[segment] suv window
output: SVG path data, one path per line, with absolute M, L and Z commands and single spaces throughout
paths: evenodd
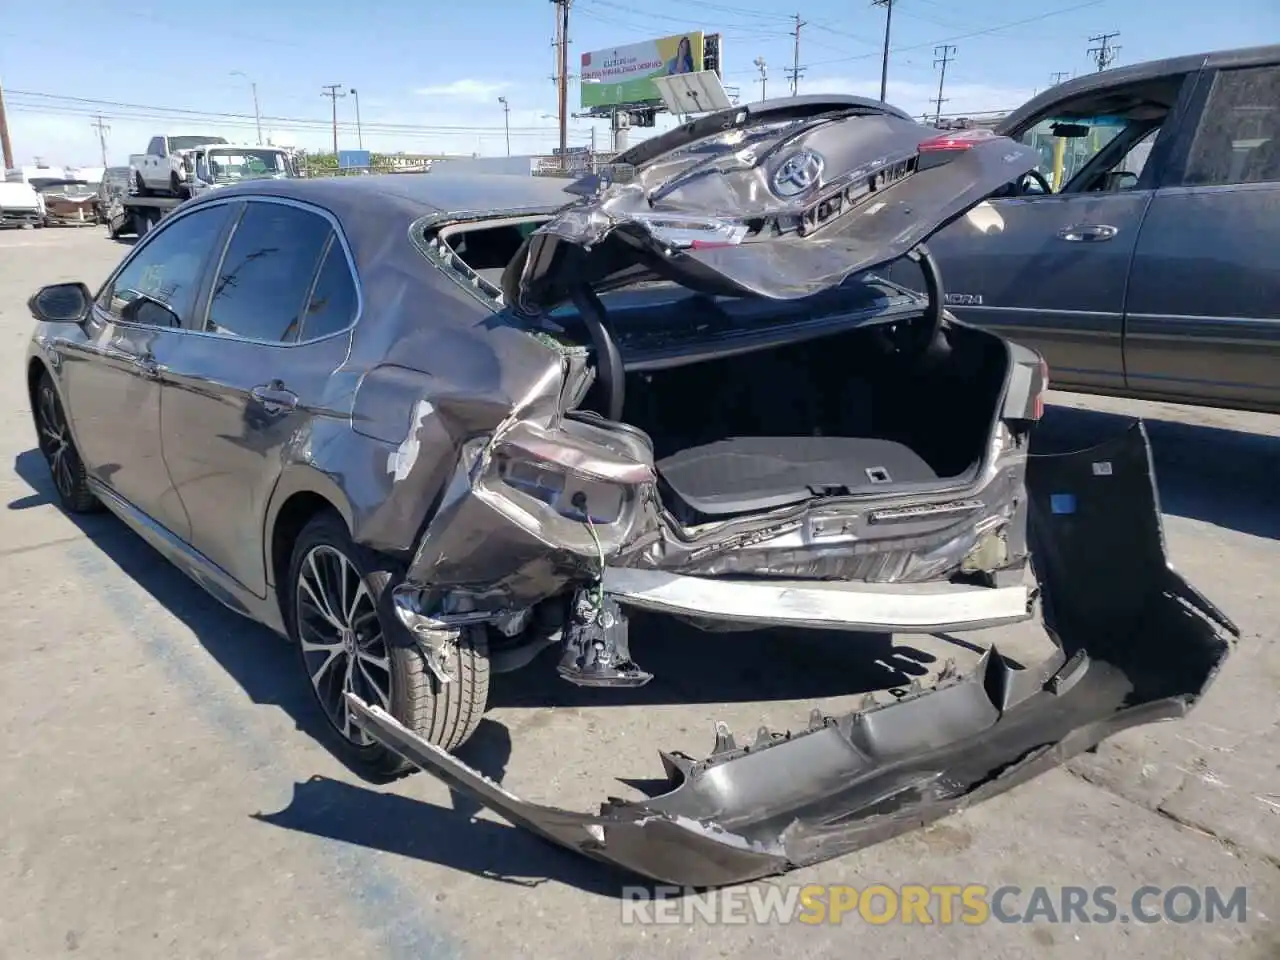
M 147 153 L 154 156 L 166 156 L 164 140 L 162 137 L 154 137 L 151 141 L 148 147 Z
M 307 306 L 301 334 L 302 339 L 314 339 L 335 333 L 347 327 L 354 321 L 357 304 L 356 288 L 343 248 L 335 236 L 331 243 Z
M 1188 185 L 1221 185 L 1280 181 L 1280 65 L 1224 70 L 1216 76 L 1189 154 L 1184 182 Z
M 124 308 L 140 294 L 167 305 L 179 319 L 184 322 L 190 317 L 208 254 L 216 245 L 230 209 L 223 204 L 194 212 L 160 227 L 155 235 L 126 264 L 100 296 L 98 305 L 120 320 Z M 164 311 L 145 311 L 133 319 L 137 322 L 146 317 L 159 318 Z
M 303 313 L 323 251 L 333 231 L 329 221 L 319 214 L 286 204 L 250 201 L 234 231 L 212 289 L 206 329 L 214 332 L 273 342 L 293 342 L 297 339 Z

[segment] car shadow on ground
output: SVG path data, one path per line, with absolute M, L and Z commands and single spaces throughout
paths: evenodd
M 1280 437 L 1173 420 L 1149 418 L 1145 421 L 1152 448 L 1161 507 L 1164 513 L 1205 522 L 1255 536 L 1280 540 L 1280 484 L 1276 483 L 1280 465 Z M 1080 451 L 1123 433 L 1134 418 L 1120 414 L 1049 404 L 1032 440 L 1031 453 L 1058 453 Z

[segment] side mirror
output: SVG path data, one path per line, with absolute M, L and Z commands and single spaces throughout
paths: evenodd
M 52 323 L 80 323 L 88 317 L 92 298 L 90 291 L 85 284 L 77 282 L 69 282 L 44 286 L 28 300 L 28 309 L 37 321 Z
M 181 326 L 181 319 L 169 306 L 145 294 L 136 294 L 121 310 L 121 320 L 128 323 L 163 328 L 175 328 Z

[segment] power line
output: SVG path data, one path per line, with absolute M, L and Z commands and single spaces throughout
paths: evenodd
M 214 122 L 229 126 L 255 125 L 256 117 L 248 114 L 200 110 L 70 96 L 14 89 L 7 92 L 12 97 L 31 98 L 42 102 L 24 104 L 30 110 L 57 110 L 63 112 L 79 112 L 86 116 L 110 113 L 115 119 L 162 120 L 184 120 Z M 494 126 L 468 125 L 415 124 L 370 121 L 364 123 L 365 129 L 386 133 L 398 132 L 483 133 L 494 130 Z M 329 130 L 332 121 L 326 119 L 264 115 L 261 120 L 282 126 Z M 542 134 L 554 129 L 543 126 L 531 127 L 513 127 L 511 131 Z M 339 120 L 339 130 L 354 133 L 354 122 Z M 16 101 L 10 104 L 15 113 L 20 104 Z M 48 103 L 43 101 L 57 101 L 61 103 Z M 125 112 L 135 116 L 124 117 Z
M 941 105 L 948 101 L 943 96 L 943 92 L 947 67 L 957 52 L 957 46 L 944 44 L 935 48 L 935 54 L 934 67 L 941 66 L 937 97 L 935 99 L 935 124 L 941 119 Z
M 106 123 L 101 115 L 98 115 L 91 124 L 97 131 L 100 144 L 102 164 L 104 168 L 108 166 L 107 157 L 107 147 L 106 134 L 111 130 L 110 125 Z
M 1089 48 L 1087 54 L 1094 59 L 1099 72 L 1108 68 L 1114 61 L 1121 46 L 1111 44 L 1110 41 L 1121 35 L 1118 31 L 1090 37 L 1088 41 L 1099 45 Z
M 322 95 L 330 98 L 332 106 L 332 125 L 333 151 L 336 157 L 338 151 L 338 125 L 336 109 L 336 100 L 347 94 L 338 92 L 343 85 L 339 83 L 324 85 L 322 91 Z
M 800 13 L 793 14 L 794 28 L 791 34 L 794 38 L 793 55 L 793 66 L 783 72 L 790 76 L 792 96 L 798 95 L 798 86 L 799 80 L 807 68 L 800 66 L 800 42 L 801 28 L 807 24 L 802 20 Z
M 890 51 L 891 25 L 893 7 L 895 0 L 873 0 L 873 5 L 884 7 L 886 11 L 885 20 L 885 27 L 882 58 L 882 66 L 880 90 L 880 98 L 881 102 L 887 102 L 887 76 Z

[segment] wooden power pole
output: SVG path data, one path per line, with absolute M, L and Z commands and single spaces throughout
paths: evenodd
M 568 58 L 569 36 L 569 16 L 572 0 L 551 0 L 556 9 L 556 82 L 557 88 L 560 168 L 564 169 L 568 163 L 567 151 L 568 91 L 569 62 Z
M 15 166 L 7 121 L 7 116 L 2 85 L 0 85 L 0 151 L 3 155 L 4 168 L 7 169 Z
M 330 98 L 332 102 L 332 130 L 333 150 L 336 162 L 338 151 L 338 137 L 336 107 L 336 101 L 339 97 L 343 97 L 347 94 L 338 92 L 344 84 L 336 83 L 325 85 L 322 90 L 322 95 Z

